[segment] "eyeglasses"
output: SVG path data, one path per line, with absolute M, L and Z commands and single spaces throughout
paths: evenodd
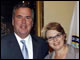
M 56 38 L 61 38 L 62 33 L 61 35 L 61 33 L 57 34 L 56 36 L 52 37 L 48 37 L 47 40 L 52 39 L 54 40 Z

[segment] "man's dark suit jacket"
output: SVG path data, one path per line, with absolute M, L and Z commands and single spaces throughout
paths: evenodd
M 15 36 L 14 34 L 10 34 L 5 37 L 1 39 L 1 59 L 23 59 L 23 57 L 19 46 Z M 46 42 L 41 38 L 34 36 L 30 35 L 32 36 L 33 50 L 33 59 L 43 59 L 48 53 L 48 46 Z

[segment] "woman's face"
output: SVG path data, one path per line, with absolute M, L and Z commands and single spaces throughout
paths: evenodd
M 63 35 L 59 32 L 55 30 L 49 30 L 46 32 L 46 36 L 48 40 L 49 46 L 55 50 L 58 50 L 62 48 L 64 44 L 64 35 Z

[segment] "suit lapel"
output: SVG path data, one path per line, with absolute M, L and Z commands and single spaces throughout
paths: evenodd
M 12 54 L 11 53 L 12 58 L 19 59 L 23 59 L 23 57 L 18 43 L 14 34 L 13 33 L 12 38 L 10 42 L 11 42 L 10 45 L 11 52 Z
M 32 36 L 32 40 L 33 46 L 33 59 L 36 59 L 38 56 L 38 47 L 36 39 Z

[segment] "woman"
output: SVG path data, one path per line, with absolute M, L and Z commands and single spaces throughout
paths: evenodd
M 63 28 L 59 23 L 54 22 L 50 23 L 44 28 L 44 32 L 42 29 L 42 33 L 44 33 L 44 36 L 42 37 L 47 38 L 47 41 L 49 45 L 54 51 L 49 54 L 44 58 L 47 59 L 79 59 L 79 49 L 73 47 L 73 46 L 66 44 L 66 34 Z

